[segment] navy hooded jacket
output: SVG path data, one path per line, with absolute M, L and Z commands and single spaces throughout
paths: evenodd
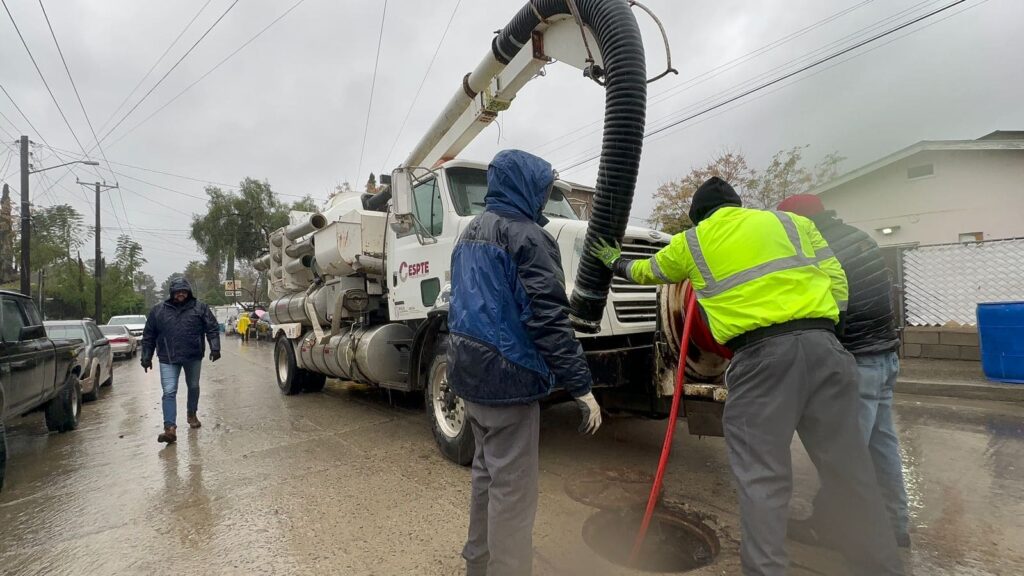
M 591 375 L 582 349 L 568 320 L 568 303 L 558 247 L 554 239 L 541 226 L 547 222 L 542 213 L 555 178 L 550 163 L 517 149 L 499 152 L 488 167 L 485 211 L 470 222 L 453 251 L 451 271 L 452 277 L 449 316 L 448 382 L 458 395 L 469 402 L 490 405 L 526 404 L 547 396 L 555 385 L 566 389 L 574 398 L 588 393 L 591 387 Z
M 154 306 L 148 314 L 143 336 L 142 351 L 142 361 L 151 361 L 155 349 L 160 362 L 178 364 L 202 359 L 205 354 L 205 339 L 209 341 L 211 351 L 220 351 L 219 325 L 207 304 L 200 302 L 194 297 L 189 283 L 183 276 L 171 280 L 169 287 L 169 299 Z M 172 297 L 175 291 L 188 290 L 188 299 L 182 304 L 175 303 Z

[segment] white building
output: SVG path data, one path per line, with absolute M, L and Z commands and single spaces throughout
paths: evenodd
M 1024 237 L 1024 131 L 996 131 L 977 140 L 922 141 L 846 174 L 811 191 L 820 196 L 827 209 L 835 210 L 840 218 L 872 235 L 881 246 L 937 244 Z

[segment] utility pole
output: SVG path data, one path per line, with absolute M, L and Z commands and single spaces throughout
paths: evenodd
M 31 296 L 30 292 L 30 249 L 31 229 L 29 187 L 30 161 L 29 140 L 28 135 L 22 135 L 20 139 L 21 197 L 21 255 L 20 288 L 22 293 L 27 296 Z
M 101 191 L 107 189 L 117 189 L 117 185 L 109 185 L 104 183 L 98 182 L 91 183 L 76 181 L 79 185 L 93 185 L 95 193 L 95 264 L 94 268 L 95 284 L 95 315 L 94 319 L 98 324 L 102 322 L 102 285 L 103 263 L 101 251 Z

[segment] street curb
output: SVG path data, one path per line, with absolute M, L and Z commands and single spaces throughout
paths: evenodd
M 1010 402 L 1024 402 L 1024 385 L 1003 384 L 999 383 L 977 384 L 905 379 L 897 379 L 895 392 L 901 394 L 924 395 L 979 400 L 984 400 Z

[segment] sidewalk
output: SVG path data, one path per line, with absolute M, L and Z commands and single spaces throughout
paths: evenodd
M 980 362 L 972 361 L 913 358 L 902 358 L 901 363 L 901 370 L 896 386 L 897 393 L 999 401 L 1024 402 L 1024 384 L 1007 384 L 988 380 L 983 374 Z

